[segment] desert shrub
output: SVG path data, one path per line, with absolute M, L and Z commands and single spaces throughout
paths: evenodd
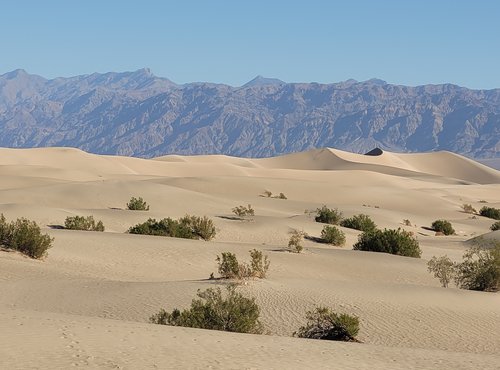
M 270 197 L 272 196 L 272 192 L 268 190 L 265 190 L 263 194 L 264 197 Z
M 490 207 L 485 206 L 481 208 L 479 214 L 482 216 L 490 218 L 497 220 L 500 220 L 500 209 L 491 207 Z
M 150 322 L 156 324 L 187 327 L 243 333 L 262 333 L 262 326 L 259 320 L 260 310 L 254 298 L 248 298 L 237 292 L 235 286 L 228 286 L 225 296 L 220 288 L 214 289 L 210 288 L 202 292 L 197 293 L 198 299 L 193 299 L 190 308 L 182 311 L 175 309 L 170 313 L 162 309 L 161 311 L 150 318 Z
M 105 229 L 102 221 L 95 222 L 93 216 L 84 217 L 82 216 L 76 216 L 72 217 L 67 217 L 65 220 L 65 225 L 64 225 L 66 229 L 77 230 L 92 231 L 96 231 L 103 232 Z
M 201 217 L 196 216 L 186 215 L 179 220 L 179 224 L 184 226 L 190 229 L 192 233 L 202 239 L 207 241 L 212 239 L 215 237 L 216 231 L 215 227 L 212 220 L 205 216 Z
M 458 287 L 465 289 L 483 291 L 498 291 L 500 288 L 500 243 L 496 243 L 494 247 L 490 249 L 484 249 L 478 246 L 473 247 L 464 254 L 462 263 L 456 264 L 456 269 L 455 282 Z
M 251 274 L 254 277 L 261 278 L 265 278 L 270 265 L 270 262 L 267 255 L 263 255 L 263 253 L 256 249 L 252 249 L 254 250 L 250 250 L 250 254 L 251 260 L 250 264 Z
M 490 230 L 494 231 L 499 230 L 500 230 L 500 221 L 498 221 L 494 223 L 490 226 Z
M 37 259 L 44 257 L 47 253 L 47 251 L 52 245 L 53 239 L 47 234 L 42 234 L 40 228 L 37 223 L 24 218 L 20 218 L 9 223 L 8 224 L 3 214 L 0 214 L 0 246 L 4 248 L 18 251 L 32 258 Z
M 345 243 L 345 235 L 341 230 L 334 226 L 325 225 L 321 233 L 321 238 L 323 242 L 337 246 L 343 246 Z
M 230 252 L 224 252 L 219 256 L 216 257 L 216 261 L 218 265 L 218 271 L 222 279 L 247 279 L 252 277 L 265 278 L 270 265 L 270 262 L 267 255 L 265 255 L 260 251 L 254 249 L 249 251 L 251 259 L 250 264 L 238 261 L 236 255 Z
M 318 307 L 314 310 L 306 313 L 307 324 L 299 328 L 298 332 L 293 334 L 302 338 L 343 341 L 357 341 L 356 337 L 359 331 L 359 321 L 358 317 L 345 314 L 338 314 L 325 307 Z
M 222 278 L 229 279 L 235 278 L 239 277 L 240 273 L 239 263 L 236 257 L 236 255 L 230 252 L 222 252 L 221 256 L 216 256 L 216 261 L 218 265 L 218 271 Z
M 216 231 L 212 221 L 206 217 L 200 217 L 187 215 L 177 221 L 170 218 L 165 218 L 161 220 L 158 220 L 150 218 L 146 222 L 138 224 L 128 229 L 128 233 L 135 234 L 162 236 L 192 239 L 199 239 L 210 240 L 215 236 Z
M 476 209 L 470 204 L 464 204 L 463 203 L 462 208 L 465 213 L 473 214 L 477 213 Z
M 282 199 L 286 200 L 287 198 L 284 193 L 280 192 L 280 194 L 274 198 L 280 199 Z
M 255 213 L 253 208 L 252 208 L 250 204 L 249 203 L 247 207 L 241 205 L 241 206 L 234 207 L 232 210 L 232 212 L 238 216 L 242 217 L 243 216 L 254 216 Z
M 361 234 L 358 238 L 358 242 L 353 247 L 354 250 L 358 250 L 367 251 L 387 253 L 404 256 L 420 258 L 421 254 L 421 250 L 418 242 L 412 233 L 406 231 L 399 228 L 397 230 L 391 229 L 377 230 L 370 232 Z
M 342 212 L 335 208 L 336 209 L 329 209 L 325 204 L 322 208 L 318 208 L 316 211 L 316 215 L 315 220 L 316 222 L 325 223 L 329 224 L 336 225 L 339 223 L 342 218 Z
M 441 232 L 445 235 L 453 235 L 455 232 L 450 222 L 446 220 L 437 220 L 433 222 L 431 226 L 433 230 L 437 232 Z
M 345 219 L 340 222 L 340 226 L 341 226 L 366 232 L 372 231 L 376 229 L 377 227 L 373 220 L 367 215 L 363 214 L 355 215 L 353 217 Z
M 144 201 L 142 197 L 137 198 L 133 197 L 132 197 L 128 203 L 126 204 L 128 210 L 133 210 L 148 211 L 149 209 L 149 205 Z
M 408 219 L 404 219 L 403 221 L 403 225 L 408 226 L 412 226 L 412 224 L 410 220 Z
M 304 233 L 300 231 L 294 229 L 288 243 L 288 247 L 289 251 L 296 253 L 300 253 L 303 249 L 302 243 L 304 235 Z
M 455 276 L 455 264 L 446 256 L 442 256 L 438 258 L 434 256 L 428 261 L 427 266 L 429 272 L 434 274 L 434 277 L 438 278 L 443 287 L 447 288 L 450 282 Z

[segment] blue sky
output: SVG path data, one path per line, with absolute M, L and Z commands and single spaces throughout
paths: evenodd
M 292 82 L 312 82 L 329 83 L 353 78 L 359 80 L 379 78 L 392 83 L 411 85 L 448 82 L 474 88 L 500 88 L 500 1 L 492 0 L 352 0 L 348 1 L 212 0 L 153 1 L 83 0 L 1 0 L 0 5 L 0 74 L 19 68 L 50 78 L 96 72 L 127 71 L 149 66 L 156 75 L 166 77 L 178 83 L 206 81 L 241 85 L 259 74 Z

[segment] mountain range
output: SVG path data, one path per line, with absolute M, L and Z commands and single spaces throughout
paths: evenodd
M 475 158 L 500 158 L 500 89 L 474 90 L 450 84 L 411 86 L 392 85 L 377 79 L 360 82 L 353 80 L 330 84 L 308 83 L 287 83 L 280 80 L 259 76 L 240 87 L 211 83 L 191 83 L 179 85 L 165 78 L 158 77 L 145 68 L 134 72 L 92 74 L 65 78 L 48 79 L 19 70 L 0 75 L 0 147 L 17 147 L 72 146 L 94 153 L 150 157 L 168 154 L 224 154 L 247 157 L 264 157 L 322 147 L 330 147 L 357 152 L 367 152 L 375 147 L 397 152 L 421 152 L 446 150 Z

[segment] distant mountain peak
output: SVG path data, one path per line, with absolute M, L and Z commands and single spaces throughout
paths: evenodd
M 242 86 L 243 87 L 250 87 L 268 85 L 280 85 L 287 84 L 283 81 L 275 78 L 267 78 L 261 75 L 258 75 L 253 79 Z
M 379 85 L 381 86 L 389 84 L 385 81 L 380 79 L 374 78 L 373 78 L 366 81 L 364 82 L 369 83 L 375 85 Z
M 3 77 L 7 78 L 8 79 L 12 79 L 26 76 L 30 75 L 23 69 L 17 69 L 10 72 L 4 74 Z
M 131 73 L 134 75 L 136 75 L 148 77 L 155 77 L 155 76 L 152 72 L 150 68 L 145 67 L 140 69 L 139 69 Z

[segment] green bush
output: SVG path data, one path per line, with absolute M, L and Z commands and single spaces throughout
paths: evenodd
M 170 313 L 162 309 L 158 314 L 152 315 L 149 322 L 164 325 L 178 326 L 243 333 L 262 333 L 262 326 L 259 320 L 260 310 L 254 298 L 248 298 L 237 292 L 235 286 L 229 286 L 224 296 L 220 288 L 214 289 L 210 288 L 202 292 L 198 292 L 199 299 L 193 299 L 191 303 L 191 307 L 182 311 L 175 309 Z
M 412 233 L 406 231 L 399 228 L 396 230 L 391 229 L 377 230 L 361 234 L 358 238 L 358 242 L 353 247 L 354 250 L 370 251 L 377 252 L 387 253 L 404 256 L 420 258 L 421 254 L 421 250 L 418 242 Z
M 92 231 L 96 231 L 103 232 L 105 229 L 102 221 L 95 222 L 93 216 L 84 217 L 82 216 L 76 216 L 72 217 L 67 217 L 65 220 L 65 229 L 77 230 Z
M 187 215 L 177 221 L 170 218 L 165 218 L 158 221 L 155 219 L 150 218 L 145 222 L 129 228 L 128 233 L 135 234 L 151 235 L 173 237 L 191 239 L 199 239 L 210 240 L 215 237 L 216 231 L 212 221 L 206 217 L 200 217 Z
M 328 340 L 343 341 L 357 341 L 356 337 L 359 331 L 359 320 L 356 316 L 352 316 L 347 314 L 338 314 L 325 307 L 318 307 L 314 310 L 306 313 L 307 324 L 299 328 L 298 332 L 293 335 L 303 338 Z
M 345 235 L 341 230 L 334 226 L 325 225 L 321 233 L 321 238 L 323 242 L 337 246 L 343 246 L 345 243 Z
M 243 216 L 254 216 L 255 214 L 254 210 L 250 204 L 249 203 L 247 207 L 243 206 L 238 206 L 232 209 L 232 212 L 238 216 L 242 217 Z
M 493 223 L 490 228 L 490 230 L 494 231 L 499 230 L 500 230 L 500 221 L 496 221 L 498 222 Z
M 329 209 L 325 204 L 322 208 L 318 208 L 316 211 L 317 215 L 315 216 L 315 220 L 316 222 L 325 223 L 329 224 L 336 225 L 339 223 L 342 218 L 342 212 L 335 208 L 336 209 Z
M 434 274 L 434 277 L 438 278 L 441 283 L 443 287 L 447 288 L 451 280 L 455 277 L 456 273 L 455 269 L 455 265 L 447 256 L 443 256 L 438 258 L 434 256 L 429 260 L 427 264 L 429 272 Z
M 481 208 L 479 214 L 482 216 L 490 218 L 497 220 L 500 220 L 500 209 L 491 207 L 490 207 L 485 206 Z
M 137 198 L 133 197 L 132 197 L 128 203 L 126 204 L 128 210 L 132 210 L 147 211 L 149 210 L 149 205 L 144 201 L 142 197 Z
M 7 224 L 4 214 L 0 214 L 0 246 L 4 248 L 18 251 L 34 259 L 39 259 L 47 255 L 47 251 L 52 245 L 53 239 L 47 234 L 42 234 L 40 228 L 37 223 L 24 218 L 20 218 Z
M 288 245 L 288 250 L 295 253 L 300 253 L 303 249 L 302 243 L 304 235 L 304 233 L 297 230 L 294 230 L 289 240 Z
M 441 232 L 445 235 L 451 235 L 455 234 L 455 230 L 453 229 L 452 225 L 449 221 L 445 220 L 437 220 L 433 222 L 431 226 L 433 230 L 437 232 Z
M 354 215 L 353 217 L 345 219 L 340 222 L 340 226 L 341 226 L 366 232 L 374 231 L 377 227 L 373 220 L 369 216 L 365 214 L 360 214 L 358 215 Z
M 498 291 L 500 288 L 500 243 L 496 243 L 494 247 L 490 249 L 483 249 L 478 246 L 472 248 L 465 253 L 463 257 L 463 262 L 456 264 L 456 269 L 455 282 L 457 286 L 464 289 L 482 291 Z

